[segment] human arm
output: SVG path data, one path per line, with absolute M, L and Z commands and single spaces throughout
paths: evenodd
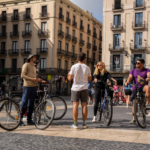
M 133 75 L 131 74 L 130 73 L 126 83 L 125 82 L 125 86 L 129 86 L 128 85 L 132 80 L 133 79 Z
M 150 80 L 150 72 L 147 73 L 147 78 L 145 79 L 148 83 Z
M 74 76 L 74 67 L 72 66 L 70 71 L 69 72 L 67 77 L 70 82 L 73 78 Z

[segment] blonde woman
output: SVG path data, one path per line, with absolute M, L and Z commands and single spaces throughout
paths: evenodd
M 95 69 L 94 73 L 95 89 L 95 99 L 94 112 L 94 116 L 92 121 L 93 123 L 97 121 L 96 114 L 97 116 L 97 110 L 99 102 L 101 102 L 101 90 L 105 91 L 105 84 L 101 82 L 98 82 L 98 80 L 100 80 L 104 82 L 107 82 L 107 79 L 114 81 L 115 83 L 118 82 L 114 79 L 112 77 L 107 70 L 106 71 L 105 64 L 102 62 L 98 62 Z M 104 97 L 104 92 L 102 96 Z

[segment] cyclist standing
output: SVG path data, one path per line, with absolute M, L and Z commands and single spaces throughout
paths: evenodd
M 92 121 L 93 123 L 97 121 L 96 115 L 97 115 L 98 104 L 101 102 L 101 96 L 105 97 L 104 96 L 104 91 L 102 96 L 101 94 L 101 90 L 105 91 L 105 84 L 103 82 L 108 82 L 107 81 L 108 78 L 111 82 L 112 79 L 116 84 L 118 82 L 114 79 L 112 77 L 108 71 L 106 70 L 105 65 L 103 62 L 98 62 L 95 69 L 94 74 L 95 90 L 95 97 L 94 112 L 94 116 Z M 97 82 L 99 81 L 97 80 L 104 81 L 102 82 Z
M 139 81 L 142 79 L 142 80 L 146 80 L 146 82 L 150 81 L 150 70 L 145 68 L 144 69 L 145 60 L 143 59 L 138 59 L 136 63 L 136 69 L 131 70 L 128 78 L 126 84 L 125 82 L 125 86 L 129 86 L 128 85 L 133 79 L 133 84 L 136 84 L 140 82 L 140 85 L 139 83 L 138 88 L 140 88 L 140 91 L 147 93 L 146 94 L 147 107 L 150 107 L 150 87 L 146 84 L 148 83 L 142 84 L 144 83 Z M 134 85 L 132 89 L 133 91 L 132 90 L 133 96 L 133 100 L 135 99 L 137 95 L 137 91 Z M 132 108 L 133 118 L 132 122 L 131 120 L 130 123 L 134 123 L 136 122 L 134 114 L 134 105 Z

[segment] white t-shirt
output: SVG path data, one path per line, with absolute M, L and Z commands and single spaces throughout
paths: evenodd
M 71 90 L 74 91 L 80 91 L 88 89 L 88 77 L 91 76 L 91 72 L 90 68 L 86 65 L 84 64 L 78 63 L 76 64 L 71 67 L 71 70 L 69 74 L 73 75 L 74 76 L 73 79 L 73 84 Z

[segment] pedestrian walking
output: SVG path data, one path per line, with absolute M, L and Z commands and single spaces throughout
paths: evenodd
M 83 122 L 83 128 L 87 128 L 87 127 L 86 123 L 88 110 L 87 111 L 88 94 L 88 81 L 91 81 L 92 79 L 91 71 L 89 67 L 85 64 L 86 54 L 81 52 L 78 56 L 78 63 L 72 66 L 70 72 L 68 74 L 68 79 L 70 82 L 73 78 L 73 84 L 71 90 L 71 100 L 73 103 L 73 115 L 74 123 L 71 127 L 71 128 L 76 129 L 78 129 L 78 122 L 77 124 L 78 116 L 78 112 L 79 101 L 80 99 L 82 108 Z

